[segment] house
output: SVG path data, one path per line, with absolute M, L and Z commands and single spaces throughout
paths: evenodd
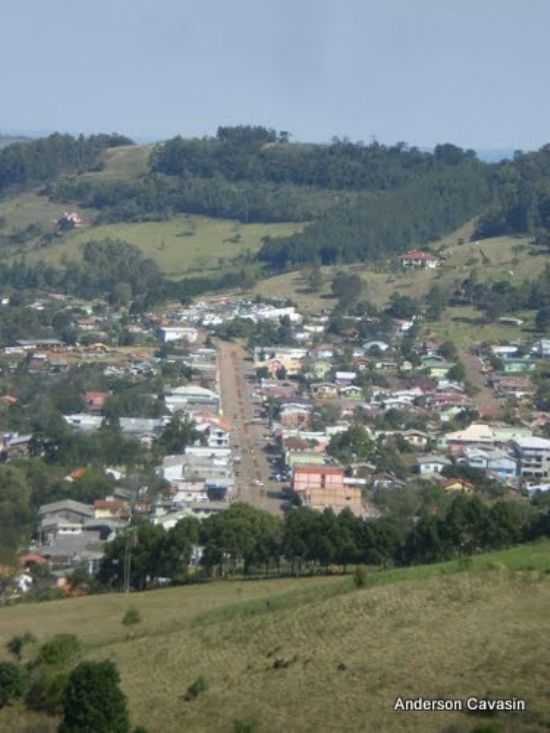
M 535 388 L 529 377 L 523 376 L 506 376 L 493 374 L 490 378 L 491 385 L 497 394 L 497 396 L 508 397 L 513 397 L 517 399 L 522 399 L 533 394 Z
M 519 475 L 528 482 L 539 482 L 543 479 L 547 479 L 550 475 L 550 440 L 532 436 L 527 438 L 518 438 L 511 443 L 513 449 L 519 461 Z
M 501 371 L 505 374 L 522 374 L 531 372 L 535 370 L 536 366 L 535 362 L 533 361 L 528 357 L 508 358 L 502 360 L 502 364 Z
M 341 398 L 352 400 L 361 400 L 363 397 L 363 392 L 362 388 L 356 385 L 350 385 L 339 388 L 339 394 Z
M 342 386 L 348 386 L 352 384 L 357 377 L 356 372 L 352 371 L 336 371 L 335 376 L 335 381 L 337 385 Z
M 540 358 L 547 359 L 545 358 L 550 358 L 550 339 L 546 339 L 542 338 L 544 339 L 540 339 L 534 343 L 530 351 L 535 354 Z
M 310 386 L 310 391 L 313 397 L 321 400 L 326 399 L 332 399 L 338 397 L 338 388 L 336 384 L 330 383 L 325 382 L 323 383 L 315 383 Z
M 400 257 L 401 266 L 405 268 L 424 268 L 435 269 L 439 264 L 439 259 L 429 253 L 419 250 L 411 250 Z
M 166 393 L 164 397 L 166 406 L 171 413 L 182 411 L 190 411 L 194 409 L 202 409 L 208 406 L 216 415 L 219 411 L 220 405 L 219 395 L 215 392 L 209 389 L 196 385 L 191 384 L 173 388 Z
M 224 418 L 208 416 L 203 417 L 195 416 L 196 428 L 202 435 L 206 446 L 213 448 L 228 448 L 230 445 L 231 427 L 229 421 Z
M 441 474 L 444 468 L 451 465 L 451 461 L 443 455 L 427 455 L 417 459 L 417 467 L 421 476 L 432 476 L 435 474 Z
M 457 459 L 459 463 L 464 463 L 473 468 L 478 469 L 496 476 L 502 480 L 509 480 L 517 476 L 518 472 L 518 459 L 512 452 L 499 449 L 469 447 L 465 448 L 463 457 Z
M 254 350 L 254 367 L 259 368 L 266 367 L 272 375 L 276 374 L 279 370 L 283 369 L 288 376 L 295 376 L 302 371 L 304 361 L 307 355 L 307 349 L 287 347 L 256 347 Z
M 0 441 L 0 460 L 13 460 L 21 457 L 25 457 L 29 454 L 32 437 L 32 434 L 21 435 L 17 433 L 8 433 L 3 435 Z
M 84 394 L 84 401 L 88 409 L 93 412 L 100 412 L 103 410 L 105 403 L 110 396 L 110 392 L 96 391 L 89 391 Z
M 292 487 L 304 506 L 320 511 L 329 508 L 338 513 L 347 507 L 355 514 L 361 516 L 363 512 L 361 488 L 344 484 L 344 471 L 342 467 L 334 466 L 299 465 L 293 471 L 293 480 Z
M 39 506 L 38 515 L 41 521 L 48 520 L 63 520 L 72 523 L 77 523 L 82 524 L 88 519 L 94 517 L 94 510 L 92 506 L 76 501 L 68 499 L 46 504 Z
M 188 343 L 194 343 L 198 340 L 199 332 L 196 328 L 188 326 L 162 326 L 160 329 L 160 333 L 163 343 L 168 343 L 180 340 L 182 340 Z
M 312 408 L 311 404 L 291 403 L 282 404 L 278 419 L 281 425 L 285 428 L 308 428 L 310 423 Z
M 94 503 L 94 519 L 128 519 L 130 511 L 128 503 L 124 501 L 115 499 L 108 499 L 102 500 L 96 500 Z
M 421 368 L 427 373 L 429 377 L 436 379 L 441 379 L 447 377 L 449 371 L 453 368 L 454 364 L 438 356 L 431 356 L 429 357 L 423 357 L 421 361 Z
M 400 433 L 403 438 L 412 446 L 418 449 L 422 450 L 426 448 L 428 444 L 429 440 L 428 434 L 423 432 L 419 430 L 409 429 L 411 430 L 405 430 Z
M 442 482 L 440 485 L 442 489 L 446 491 L 459 492 L 470 494 L 474 492 L 475 488 L 473 484 L 464 479 L 460 478 L 452 478 Z

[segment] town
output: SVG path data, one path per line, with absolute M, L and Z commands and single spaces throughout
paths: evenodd
M 225 294 L 195 299 L 190 304 L 169 303 L 140 314 L 100 299 L 90 302 L 48 291 L 31 299 L 23 308 L 52 324 L 42 338 L 17 338 L 2 350 L 2 457 L 5 467 L 28 475 L 42 470 L 23 530 L 31 532 L 28 547 L 19 549 L 15 565 L 4 565 L 3 602 L 34 595 L 82 592 L 73 579 L 98 575 L 109 546 L 137 521 L 170 530 L 189 517 L 202 521 L 242 502 L 281 517 L 300 506 L 337 515 L 345 510 L 365 521 L 383 517 L 395 501 L 428 487 L 442 495 L 479 496 L 485 503 L 507 498 L 526 506 L 550 489 L 550 418 L 538 405 L 543 398 L 536 380 L 550 357 L 549 339 L 476 344 L 465 355 L 452 342 L 427 339 L 422 308 L 408 318 L 392 316 L 392 306 L 374 314 L 357 290 L 341 316 L 338 305 L 313 313 L 299 310 L 293 302 Z M 401 257 L 402 269 L 438 267 L 437 257 L 415 250 Z M 358 289 L 353 275 L 336 274 L 336 292 Z M 204 548 L 196 544 L 188 561 L 199 573 Z M 167 579 L 147 576 L 150 587 Z M 104 447 L 101 435 L 114 445 Z

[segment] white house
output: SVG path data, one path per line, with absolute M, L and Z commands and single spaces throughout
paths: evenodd
M 444 456 L 436 455 L 429 455 L 418 458 L 417 464 L 420 475 L 425 477 L 440 474 L 446 466 L 451 465 L 451 461 Z
M 183 340 L 189 343 L 194 343 L 198 340 L 199 332 L 196 328 L 189 326 L 164 326 L 160 328 L 161 337 L 164 343 L 167 343 L 179 340 Z

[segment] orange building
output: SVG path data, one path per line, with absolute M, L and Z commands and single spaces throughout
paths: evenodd
M 355 515 L 363 515 L 361 491 L 358 487 L 347 486 L 344 482 L 344 471 L 342 467 L 325 465 L 302 465 L 295 468 L 293 474 L 293 489 L 300 498 L 303 505 L 319 511 L 330 507 L 336 514 L 348 507 Z

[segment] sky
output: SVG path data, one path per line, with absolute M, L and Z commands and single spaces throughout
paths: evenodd
M 367 142 L 374 137 L 385 144 L 400 141 L 425 147 L 444 141 L 478 149 L 532 149 L 550 141 L 549 48 L 550 2 L 545 0 L 414 0 L 209 0 L 3 0 L 0 15 L 2 38 L 0 46 L 0 131 L 122 132 L 139 139 L 161 139 L 178 134 L 185 136 L 213 135 L 218 125 L 259 124 L 290 131 L 296 140 L 324 142 L 336 135 Z

